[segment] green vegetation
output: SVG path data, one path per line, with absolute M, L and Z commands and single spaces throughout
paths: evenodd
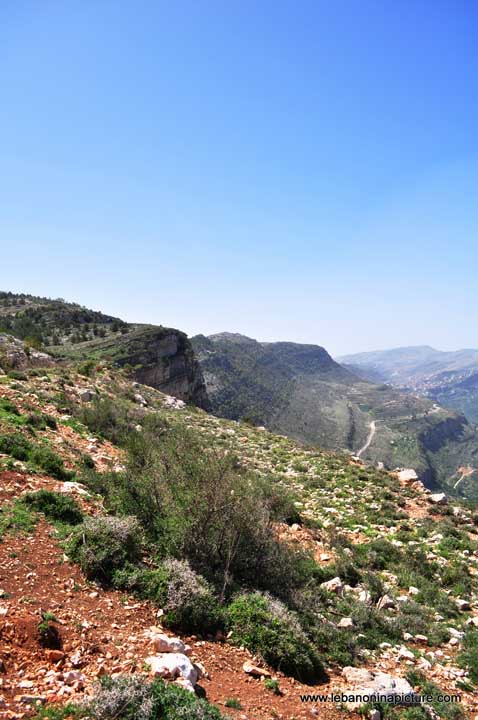
M 21 502 L 33 510 L 44 514 L 46 518 L 52 521 L 72 525 L 76 525 L 82 522 L 83 515 L 76 501 L 70 496 L 46 490 L 41 490 L 35 493 L 28 493 L 22 497 Z
M 114 574 L 126 566 L 132 567 L 141 559 L 142 547 L 142 540 L 140 527 L 136 517 L 89 517 L 74 530 L 69 540 L 67 550 L 72 559 L 78 563 L 87 578 L 99 581 L 107 585 L 113 584 Z
M 0 452 L 7 454 L 16 459 L 22 461 L 27 461 L 34 470 L 41 471 L 51 476 L 60 480 L 67 480 L 72 477 L 72 473 L 65 468 L 63 460 L 46 445 L 35 445 L 19 432 L 7 435 L 0 435 Z
M 112 678 L 104 677 L 93 698 L 82 705 L 69 705 L 63 708 L 47 707 L 40 710 L 36 716 L 36 720 L 65 720 L 69 718 L 88 718 L 92 720 L 179 720 L 221 720 L 222 716 L 218 709 L 187 691 L 173 684 L 168 684 L 159 679 L 149 683 L 141 675 Z
M 232 634 L 231 641 L 236 644 L 245 646 L 262 657 L 265 662 L 304 682 L 316 682 L 324 677 L 324 669 L 316 650 L 306 637 L 296 616 L 292 613 L 278 600 L 266 595 L 256 593 L 237 596 L 227 608 L 227 624 Z

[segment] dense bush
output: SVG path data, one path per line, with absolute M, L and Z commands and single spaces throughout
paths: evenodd
M 218 709 L 202 699 L 172 683 L 166 683 L 160 679 L 149 682 L 139 675 L 103 678 L 94 696 L 82 705 L 69 705 L 65 708 L 46 707 L 38 712 L 37 719 L 62 720 L 69 718 L 87 718 L 94 720 L 222 720 L 222 716 Z
M 83 515 L 78 505 L 74 499 L 69 496 L 59 493 L 52 492 L 48 490 L 41 490 L 34 493 L 28 493 L 22 497 L 22 502 L 32 509 L 43 513 L 48 519 L 72 525 L 76 525 L 82 522 Z
M 159 568 L 152 570 L 129 566 L 115 572 L 113 578 L 113 583 L 117 588 L 138 592 L 142 597 L 152 600 L 165 612 L 161 623 L 178 631 L 202 635 L 214 633 L 223 626 L 223 611 L 209 584 L 204 578 L 193 571 L 187 561 L 168 559 Z
M 75 529 L 68 543 L 67 552 L 74 561 L 78 562 L 85 575 L 90 579 L 99 581 L 107 585 L 112 584 L 115 572 L 140 561 L 142 549 L 142 538 L 139 524 L 135 517 L 90 517 Z
M 227 622 L 231 635 L 231 641 L 238 645 L 243 645 L 253 652 L 259 655 L 270 665 L 304 682 L 314 682 L 324 678 L 324 669 L 316 650 L 307 638 L 296 616 L 284 604 L 268 595 L 260 593 L 238 595 L 227 608 Z
M 62 458 L 45 446 L 33 445 L 29 440 L 19 433 L 0 436 L 0 452 L 10 455 L 18 460 L 31 462 L 30 463 L 51 476 L 64 481 L 73 475 L 65 467 Z
M 32 449 L 32 445 L 24 436 L 19 433 L 13 433 L 15 434 L 4 435 L 0 436 L 0 453 L 7 454 L 18 460 L 25 461 L 28 459 Z
M 458 657 L 458 660 L 460 667 L 465 668 L 468 672 L 470 677 L 474 683 L 478 685 L 478 630 L 474 629 L 467 632 L 463 642 L 463 647 Z
M 124 405 L 119 401 L 114 402 L 109 398 L 101 398 L 97 397 L 92 400 L 92 402 L 75 410 L 78 419 L 94 433 L 104 437 L 114 443 L 121 445 L 126 441 L 130 428 L 127 411 Z
M 287 595 L 291 588 L 301 582 L 304 569 L 299 556 L 277 540 L 273 528 L 273 521 L 291 513 L 290 502 L 281 501 L 281 493 L 269 482 L 241 469 L 233 457 L 206 448 L 198 434 L 182 428 L 170 427 L 156 417 L 145 420 L 143 432 L 131 434 L 128 446 L 129 456 L 126 473 L 107 476 L 97 476 L 87 472 L 85 481 L 94 490 L 104 495 L 108 509 L 115 514 L 137 516 L 149 539 L 154 543 L 160 557 L 186 558 L 194 569 L 205 576 L 216 588 L 221 599 L 225 599 L 233 588 L 243 584 Z

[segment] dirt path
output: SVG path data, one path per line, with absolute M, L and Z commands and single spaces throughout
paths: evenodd
M 360 458 L 363 453 L 368 449 L 372 442 L 376 432 L 376 421 L 371 421 L 369 425 L 370 429 L 366 442 L 362 448 L 356 453 L 356 458 Z

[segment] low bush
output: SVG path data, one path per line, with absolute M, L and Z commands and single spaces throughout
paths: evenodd
M 161 621 L 166 626 L 179 631 L 201 635 L 212 634 L 224 626 L 223 611 L 218 602 L 209 583 L 201 576 L 192 570 L 188 562 L 168 559 L 158 569 L 152 570 L 131 567 L 126 567 L 116 572 L 113 577 L 113 584 L 118 588 L 137 592 L 143 597 L 151 600 L 161 607 L 165 613 Z
M 4 435 L 0 436 L 0 453 L 11 455 L 14 458 L 21 461 L 27 461 L 32 450 L 32 445 L 24 436 L 19 433 L 13 433 L 15 434 Z
M 60 457 L 46 446 L 34 445 L 20 433 L 12 433 L 14 434 L 0 436 L 0 453 L 10 454 L 16 460 L 27 461 L 41 470 L 55 478 L 61 480 L 66 480 L 72 477 L 72 473 L 65 468 L 62 458 Z
M 106 676 L 102 679 L 93 697 L 81 705 L 70 704 L 63 707 L 46 706 L 38 711 L 35 720 L 67 720 L 83 718 L 93 720 L 224 720 L 220 711 L 206 701 L 172 683 L 167 683 L 160 679 L 151 682 L 138 675 L 111 678 Z
M 227 609 L 227 624 L 231 634 L 231 642 L 238 645 L 243 645 L 273 667 L 304 682 L 315 682 L 324 678 L 324 668 L 315 649 L 306 636 L 296 616 L 284 604 L 268 595 L 260 593 L 241 594 L 233 600 Z
M 41 490 L 35 493 L 28 493 L 22 497 L 22 502 L 26 504 L 29 508 L 42 513 L 50 520 L 72 525 L 76 525 L 82 522 L 83 516 L 81 510 L 75 500 L 70 496 L 46 490 Z
M 463 646 L 458 658 L 458 662 L 461 667 L 467 670 L 472 681 L 478 685 L 478 630 L 475 629 L 467 632 L 463 641 Z
M 89 579 L 96 580 L 106 585 L 112 585 L 115 572 L 129 565 L 134 565 L 140 561 L 142 550 L 142 535 L 138 521 L 133 517 L 125 517 L 121 518 L 105 516 L 105 517 L 88 518 L 80 525 L 76 527 L 68 543 L 67 551 L 72 560 L 78 563 L 85 574 Z

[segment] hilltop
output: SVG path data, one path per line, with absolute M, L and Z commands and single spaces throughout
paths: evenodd
M 391 709 L 393 718 L 466 718 L 476 713 L 478 596 L 478 517 L 476 507 L 432 496 L 411 473 L 392 474 L 367 467 L 346 455 L 322 451 L 250 425 L 215 417 L 146 385 L 139 384 L 110 362 L 59 361 L 4 337 L 3 347 L 13 347 L 23 369 L 8 369 L 3 355 L 4 374 L 0 379 L 0 536 L 0 628 L 3 705 L 8 718 L 32 714 L 37 700 L 50 708 L 91 698 L 97 677 L 112 675 L 117 686 L 123 677 L 142 677 L 134 683 L 147 683 L 152 671 L 151 663 L 160 632 L 190 645 L 189 657 L 203 675 L 198 684 L 223 715 L 258 720 L 321 717 L 328 720 L 358 717 L 354 710 L 328 703 L 301 703 L 300 694 L 395 686 L 430 693 L 433 699 L 421 710 Z M 211 706 L 195 709 L 192 695 L 183 689 L 173 702 L 185 704 L 184 719 L 213 718 Z M 181 566 L 174 596 L 161 584 L 172 553 Z M 438 693 L 461 694 L 462 704 L 438 702 Z M 137 556 L 137 528 L 148 537 Z M 131 681 L 119 696 L 136 697 Z M 96 707 L 107 701 L 101 689 Z M 115 532 L 126 533 L 118 547 Z M 161 685 L 157 692 L 170 704 Z M 225 552 L 232 540 L 235 553 Z

